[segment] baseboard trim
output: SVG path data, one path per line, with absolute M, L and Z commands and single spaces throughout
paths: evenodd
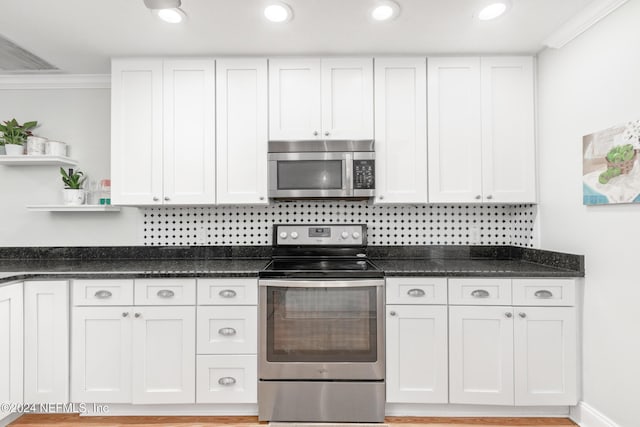
M 577 406 L 571 408 L 570 418 L 580 426 L 583 427 L 621 427 L 594 408 L 581 400 Z
M 16 420 L 22 416 L 22 414 L 20 413 L 13 413 L 1 418 L 0 419 L 0 427 L 9 425 L 12 422 Z
M 413 404 L 387 403 L 385 409 L 385 416 L 434 417 L 569 417 L 570 409 L 568 406 L 510 406 L 488 405 L 436 404 Z
M 105 404 L 98 405 L 98 409 L 94 410 L 94 405 L 87 403 L 87 411 L 81 414 L 84 416 L 258 416 L 258 406 L 255 404 L 165 404 L 161 405 Z

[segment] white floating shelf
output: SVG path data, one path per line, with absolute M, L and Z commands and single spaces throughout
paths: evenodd
M 32 211 L 66 212 L 120 212 L 120 206 L 104 205 L 31 205 L 27 206 L 27 210 Z
M 42 155 L 22 155 L 16 156 L 0 155 L 0 165 L 15 166 L 36 166 L 40 165 L 47 166 L 45 165 L 64 166 L 76 166 L 78 162 L 75 160 L 67 157 Z

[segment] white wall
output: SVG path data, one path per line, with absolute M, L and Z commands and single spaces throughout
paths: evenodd
M 640 1 L 631 1 L 560 50 L 547 50 L 541 53 L 539 59 L 539 152 L 541 248 L 585 254 L 586 269 L 584 327 L 584 385 L 583 400 L 621 426 L 640 426 L 640 312 L 639 308 L 640 298 L 640 205 L 583 206 L 581 177 L 582 136 L 630 120 L 640 118 Z
M 31 212 L 25 209 L 26 205 L 60 203 L 60 191 L 63 187 L 58 167 L 52 166 L 0 166 L 0 246 L 87 246 L 136 245 L 139 241 L 137 227 L 139 214 L 137 209 L 127 208 L 118 213 L 65 213 Z M 71 146 L 70 156 L 79 160 L 79 166 L 89 177 L 97 180 L 109 177 L 110 159 L 110 91 L 106 89 L 67 89 L 63 90 L 0 90 L 0 120 L 8 120 L 14 117 L 20 122 L 36 120 L 42 124 L 33 132 L 41 136 L 66 142 Z

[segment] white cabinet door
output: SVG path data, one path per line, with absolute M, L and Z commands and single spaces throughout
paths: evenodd
M 387 385 L 387 402 L 410 403 L 448 403 L 447 313 L 447 306 L 389 305 L 387 309 L 386 329 Z
M 267 204 L 267 146 L 268 136 L 267 59 L 226 59 L 217 61 L 216 81 L 217 153 L 217 204 Z
M 576 310 L 572 307 L 516 307 L 514 311 L 515 325 L 515 405 L 577 405 L 577 389 Z
M 21 283 L 0 287 L 0 403 L 23 404 L 23 288 Z M 10 414 L 0 410 L 0 420 Z
M 133 370 L 132 383 L 134 404 L 195 403 L 195 307 L 178 307 L 164 306 L 162 307 L 134 307 L 133 332 Z
M 111 134 L 111 169 L 112 189 L 111 200 L 114 205 L 148 205 L 161 204 L 163 193 L 162 170 L 162 151 L 163 139 L 162 114 L 163 90 L 162 85 L 163 63 L 161 59 L 117 59 L 112 61 Z
M 427 203 L 427 153 L 426 62 L 425 58 L 383 58 L 375 60 L 375 93 L 376 177 L 376 203 Z
M 429 201 L 433 203 L 450 202 L 480 202 L 482 197 L 482 128 L 480 78 L 480 59 L 476 57 L 468 58 L 428 58 L 428 147 Z
M 478 306 L 449 306 L 450 380 L 450 403 L 477 404 L 514 405 L 514 400 L 513 317 L 513 307 Z
M 24 301 L 25 329 L 24 354 L 25 358 L 24 369 L 24 397 L 25 403 L 66 403 L 69 399 L 69 293 L 67 281 L 35 281 L 24 283 Z
M 165 60 L 163 77 L 164 85 L 163 98 L 164 115 L 163 119 L 164 127 L 163 163 L 164 189 L 163 204 L 215 204 L 215 61 L 206 59 L 182 60 Z
M 371 58 L 334 58 L 330 59 L 322 59 L 321 66 L 322 139 L 347 139 L 359 140 L 366 139 L 373 139 L 373 62 Z
M 306 59 L 295 58 L 297 59 L 275 59 L 269 60 L 269 140 L 305 140 L 320 138 L 321 129 L 320 66 L 320 59 L 316 58 Z
M 72 312 L 71 349 L 72 354 L 71 381 L 71 402 L 100 403 L 132 403 L 131 386 L 132 330 L 133 307 L 75 307 Z
M 534 90 L 533 57 L 497 57 L 481 59 L 482 89 L 482 128 L 483 150 L 482 160 L 483 172 L 483 192 L 485 200 L 499 203 L 536 202 L 535 185 L 535 163 Z

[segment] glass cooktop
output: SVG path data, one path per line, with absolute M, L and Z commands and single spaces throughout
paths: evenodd
M 260 277 L 283 277 L 290 278 L 337 277 L 360 278 L 383 277 L 383 272 L 375 265 L 367 259 L 357 258 L 331 258 L 319 259 L 297 258 L 275 258 L 260 273 Z

